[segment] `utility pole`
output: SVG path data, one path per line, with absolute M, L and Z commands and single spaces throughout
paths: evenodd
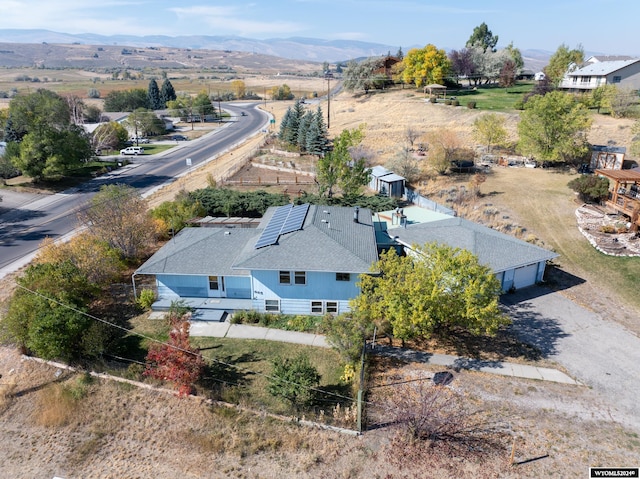
M 327 129 L 331 128 L 330 127 L 330 92 L 331 94 L 330 85 L 330 81 L 332 77 L 333 79 L 333 74 L 328 70 L 326 71 L 325 72 L 325 78 L 327 81 Z

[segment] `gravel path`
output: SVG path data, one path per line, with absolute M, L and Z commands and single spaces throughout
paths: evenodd
M 640 431 L 640 369 L 640 338 L 619 324 L 605 320 L 599 312 L 589 310 L 577 304 L 559 292 L 553 292 L 541 287 L 535 287 L 505 296 L 504 301 L 513 319 L 513 330 L 520 339 L 537 347 L 546 358 L 556 361 L 567 369 L 571 375 L 600 394 L 611 407 L 610 416 L 622 425 Z

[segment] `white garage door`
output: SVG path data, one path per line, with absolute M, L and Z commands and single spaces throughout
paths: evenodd
M 538 263 L 515 269 L 514 280 L 514 287 L 518 289 L 533 285 L 536 281 L 537 269 Z

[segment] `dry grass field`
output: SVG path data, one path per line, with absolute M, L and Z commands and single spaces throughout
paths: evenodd
M 390 459 L 400 452 L 392 449 L 394 430 L 383 426 L 357 438 L 323 430 L 304 428 L 205 404 L 200 399 L 180 398 L 163 392 L 144 390 L 100 380 L 90 382 L 48 366 L 21 359 L 14 350 L 0 348 L 0 443 L 3 476 L 15 478 L 58 477 L 69 479 L 92 477 L 171 478 L 274 478 L 278 477 L 335 478 L 483 477 L 534 478 L 545 476 L 568 478 L 587 477 L 589 466 L 637 465 L 640 457 L 639 431 L 626 430 L 611 419 L 603 402 L 590 388 L 491 376 L 475 372 L 458 372 L 451 387 L 462 394 L 494 424 L 503 426 L 500 447 L 486 462 L 440 457 L 435 449 L 420 462 L 400 464 Z M 574 196 L 565 186 L 574 173 L 522 168 L 493 168 L 480 188 L 483 195 L 475 206 L 496 208 L 503 222 L 521 228 L 561 254 L 558 263 L 560 269 L 585 281 L 564 293 L 606 314 L 638 333 L 639 304 L 625 302 L 609 284 L 617 273 L 602 266 L 614 260 L 596 252 L 576 229 Z M 331 134 L 366 123 L 365 145 L 376 152 L 379 164 L 385 164 L 405 142 L 404 133 L 409 126 L 425 134 L 441 128 L 456 132 L 465 146 L 475 147 L 470 135 L 472 121 L 484 112 L 426 103 L 420 94 L 408 89 L 361 97 L 343 93 L 331 98 Z M 151 206 L 172 198 L 178 190 L 203 187 L 252 155 L 265 139 L 259 136 L 150 198 Z M 372 389 L 370 400 L 375 405 L 385 394 L 385 384 L 431 377 L 436 370 L 422 365 L 380 362 L 372 369 L 371 383 L 382 387 Z M 610 139 L 621 145 L 629 145 L 631 121 L 597 116 L 589 138 L 593 143 L 606 144 Z M 452 174 L 446 178 L 425 179 L 422 188 L 436 193 L 446 184 L 468 185 L 469 176 Z M 280 119 L 291 102 L 268 102 L 264 107 Z M 295 86 L 303 91 L 321 90 L 327 83 L 316 79 L 314 84 Z M 518 115 L 507 115 L 507 124 L 514 133 Z M 509 465 L 513 444 L 516 466 Z

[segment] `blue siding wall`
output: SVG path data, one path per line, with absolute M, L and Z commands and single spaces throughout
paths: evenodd
M 156 277 L 158 288 L 158 294 L 159 298 L 169 298 L 178 296 L 183 297 L 208 297 L 208 277 L 203 276 L 181 275 L 157 275 Z
M 253 271 L 253 297 L 258 300 L 288 298 L 286 299 L 323 300 L 347 301 L 359 295 L 359 289 L 356 285 L 359 274 L 350 273 L 350 281 L 336 281 L 336 274 L 323 272 L 306 272 L 306 285 L 298 285 L 294 284 L 284 285 L 279 283 L 279 271 Z M 291 277 L 293 283 L 293 271 Z
M 158 294 L 159 298 L 196 297 L 208 297 L 209 291 L 209 284 L 207 276 L 184 275 L 157 275 L 156 280 L 157 280 Z M 251 298 L 251 277 L 224 277 L 226 297 L 230 298 L 247 299 Z
M 251 299 L 251 277 L 225 277 L 224 279 L 225 283 L 226 297 L 230 298 L 234 298 Z
M 295 315 L 306 315 L 317 314 L 321 315 L 323 313 L 312 313 L 310 300 L 299 300 L 285 299 L 280 301 L 280 309 L 279 313 Z M 265 312 L 265 304 L 264 300 L 253 299 L 252 309 L 262 312 Z M 338 314 L 346 312 L 350 310 L 348 301 L 338 301 Z

